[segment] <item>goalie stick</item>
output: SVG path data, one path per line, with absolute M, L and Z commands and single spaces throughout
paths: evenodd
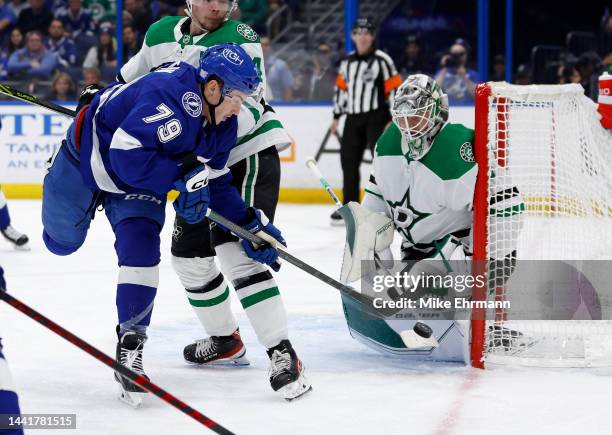
M 31 318 L 100 361 L 111 368 L 122 376 L 130 380 L 144 389 L 155 395 L 180 411 L 191 417 L 217 434 L 226 435 L 233 435 L 233 433 L 219 424 L 202 414 L 152 382 L 144 376 L 138 374 L 121 364 L 98 349 L 62 327 L 37 311 L 7 293 L 4 289 L 0 288 L 0 299 L 4 301 L 9 305 Z
M 409 349 L 436 348 L 440 345 L 432 333 L 432 329 L 427 325 L 421 322 L 417 322 L 412 329 L 401 331 L 399 335 L 406 347 Z M 317 166 L 316 161 L 313 157 L 306 158 L 306 165 L 319 180 L 322 185 L 335 203 L 338 208 L 342 207 L 342 204 L 329 183 L 325 178 Z M 374 259 L 376 265 L 386 272 L 390 272 L 384 266 L 378 257 L 375 252 Z M 403 294 L 394 287 L 388 290 L 393 290 L 397 296 Z
M 359 292 L 349 286 L 343 284 L 327 275 L 310 265 L 300 260 L 288 252 L 279 244 L 275 247 L 279 251 L 279 256 L 290 263 L 341 292 L 351 295 L 363 305 L 365 310 L 374 315 L 385 317 L 392 316 L 400 311 L 399 309 L 381 308 L 374 308 L 374 298 Z M 34 96 L 20 91 L 10 86 L 4 84 L 0 84 L 0 93 L 27 102 L 47 108 L 57 113 L 63 114 L 72 117 L 77 116 L 75 111 L 54 103 L 41 100 Z M 267 242 L 213 211 L 208 209 L 206 214 L 209 219 L 227 228 L 241 238 L 246 239 L 253 243 L 261 245 Z

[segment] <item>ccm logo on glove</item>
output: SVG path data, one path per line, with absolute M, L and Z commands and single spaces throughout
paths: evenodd
M 204 166 L 199 172 L 188 174 L 189 178 L 185 181 L 185 185 L 187 192 L 193 192 L 203 188 L 208 185 L 208 179 L 210 172 L 208 167 Z

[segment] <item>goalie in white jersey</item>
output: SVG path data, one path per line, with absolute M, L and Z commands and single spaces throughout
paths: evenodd
M 388 260 L 393 258 L 389 247 L 393 239 L 393 227 L 402 237 L 401 260 L 416 262 L 410 271 L 414 276 L 423 273 L 449 273 L 447 260 L 458 260 L 451 263 L 465 265 L 464 269 L 453 272 L 469 272 L 466 260 L 471 257 L 472 204 L 478 167 L 473 154 L 474 131 L 460 124 L 447 123 L 449 109 L 447 97 L 436 82 L 425 74 L 410 75 L 398 89 L 391 111 L 393 122 L 377 141 L 373 169 L 362 204 L 350 203 L 341 208 L 340 212 L 347 222 L 347 242 L 342 271 L 342 280 L 346 282 L 356 281 L 371 271 L 362 270 L 362 261 L 373 258 L 374 251 L 379 259 Z M 343 294 L 344 309 L 350 331 L 354 337 L 379 350 L 399 354 L 406 354 L 418 359 L 469 362 L 469 322 L 453 320 L 424 321 L 433 329 L 433 340 L 416 349 L 406 347 L 400 335 L 400 331 L 411 331 L 417 320 L 375 318 L 366 314 L 358 301 Z M 509 213 L 521 213 L 522 205 L 517 189 L 511 186 L 498 186 L 497 201 L 491 203 L 491 207 Z M 515 255 L 514 251 L 493 253 L 494 257 L 511 262 Z
M 310 385 L 287 374 L 283 382 L 277 382 L 279 375 L 276 369 L 279 361 L 287 361 L 287 365 L 301 363 L 288 338 L 287 317 L 278 287 L 270 271 L 264 266 L 246 256 L 237 238 L 205 220 L 198 224 L 190 224 L 177 215 L 172 243 L 172 264 L 185 289 L 188 300 L 209 337 L 186 346 L 183 353 L 186 361 L 195 364 L 247 364 L 246 351 L 238 330 L 238 324 L 231 310 L 227 278 L 231 281 L 260 343 L 264 345 L 271 360 L 270 381 L 272 388 L 290 400 L 310 390 Z M 164 17 L 149 28 L 141 49 L 121 70 L 119 79 L 129 83 L 164 63 L 183 61 L 197 66 L 201 54 L 207 47 L 230 42 L 240 45 L 252 59 L 262 80 L 262 96 L 266 85 L 262 51 L 258 35 L 248 25 L 228 18 L 238 3 L 233 0 L 187 0 L 187 17 L 177 16 Z M 278 150 L 290 146 L 291 140 L 271 107 L 260 97 L 235 102 L 240 108 L 238 119 L 238 142 L 231 152 L 227 164 L 233 178 L 232 184 L 238 189 L 247 206 L 257 206 L 273 222 L 278 199 L 280 182 L 280 162 Z M 219 258 L 222 272 L 217 267 L 214 260 L 215 254 Z M 277 263 L 270 265 L 277 272 Z

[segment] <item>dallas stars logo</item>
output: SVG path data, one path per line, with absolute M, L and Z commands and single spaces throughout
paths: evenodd
M 242 23 L 237 26 L 237 32 L 245 38 L 250 41 L 256 41 L 258 37 L 258 34 L 249 26 L 246 24 Z
M 472 145 L 470 142 L 466 142 L 464 143 L 463 143 L 460 149 L 460 155 L 462 159 L 466 162 L 470 163 L 474 163 L 475 161 Z
M 417 210 L 411 205 L 410 198 L 410 188 L 409 186 L 404 196 L 400 201 L 396 202 L 386 201 L 392 209 L 394 214 L 394 222 L 398 231 L 409 241 L 413 244 L 415 243 L 410 233 L 411 230 L 417 223 L 431 215 L 431 213 L 424 213 Z

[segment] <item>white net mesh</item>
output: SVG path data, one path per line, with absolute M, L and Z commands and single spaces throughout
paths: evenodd
M 489 199 L 487 257 L 507 261 L 490 264 L 489 274 L 496 282 L 489 288 L 488 297 L 511 302 L 512 307 L 506 311 L 489 312 L 485 330 L 484 359 L 485 363 L 513 363 L 542 366 L 612 366 L 611 284 L 600 277 L 604 262 L 587 262 L 583 260 L 612 260 L 612 135 L 601 127 L 595 104 L 583 96 L 583 89 L 578 85 L 546 86 L 517 86 L 493 82 L 488 107 L 488 131 Z M 508 261 L 514 250 L 517 261 L 515 266 Z M 565 260 L 561 262 L 526 261 L 522 260 Z M 553 320 L 558 318 L 594 320 Z

